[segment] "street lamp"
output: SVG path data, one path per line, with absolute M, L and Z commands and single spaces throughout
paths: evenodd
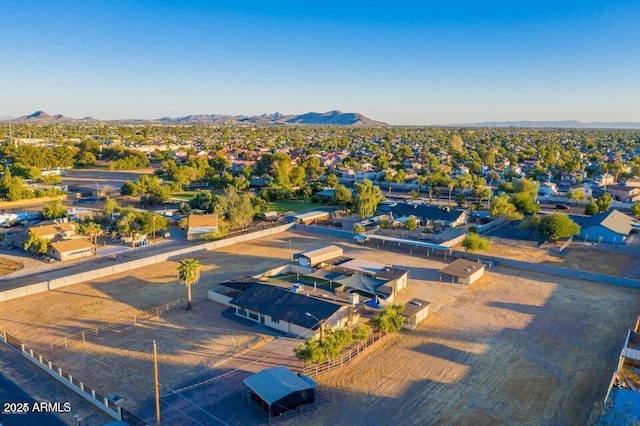
M 323 341 L 324 327 L 324 321 L 321 320 L 315 316 L 308 312 L 305 312 L 305 315 L 312 318 L 316 320 L 319 325 L 320 333 L 320 343 L 324 342 Z

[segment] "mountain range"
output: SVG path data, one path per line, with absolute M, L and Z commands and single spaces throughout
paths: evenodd
M 581 122 L 573 120 L 563 120 L 561 121 L 511 121 L 489 122 L 481 122 L 461 124 L 452 124 L 447 126 L 458 127 L 503 127 L 526 128 L 565 128 L 588 129 L 597 129 L 601 128 L 616 129 L 640 129 L 640 122 Z
M 323 125 L 382 126 L 388 125 L 386 123 L 370 119 L 358 113 L 345 113 L 335 110 L 323 113 L 310 112 L 305 114 L 293 115 L 283 115 L 278 113 L 255 116 L 210 114 L 190 115 L 178 117 L 164 117 L 152 120 L 129 119 L 125 120 L 108 120 L 116 122 L 158 123 L 193 124 L 205 123 L 210 124 L 257 124 L 261 125 L 278 124 Z M 42 111 L 37 111 L 32 114 L 19 117 L 12 120 L 17 122 L 48 123 L 89 122 L 104 121 L 88 117 L 77 119 L 64 116 L 60 114 L 52 115 Z

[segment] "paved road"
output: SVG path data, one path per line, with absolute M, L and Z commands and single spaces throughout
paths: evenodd
M 17 426 L 32 425 L 36 426 L 61 425 L 65 425 L 65 423 L 53 414 L 47 413 L 33 413 L 32 408 L 36 400 L 28 394 L 12 381 L 0 372 L 0 401 L 3 405 L 0 408 L 0 424 L 3 426 Z M 25 414 L 11 414 L 4 411 L 6 409 L 11 409 L 17 406 L 10 403 L 15 403 L 22 408 L 26 406 L 30 407 Z

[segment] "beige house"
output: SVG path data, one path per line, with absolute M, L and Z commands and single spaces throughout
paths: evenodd
M 47 254 L 53 258 L 62 261 L 74 260 L 95 255 L 95 245 L 84 239 L 72 239 L 70 240 L 66 240 L 51 242 L 48 249 Z
M 459 284 L 467 286 L 476 281 L 484 275 L 485 265 L 479 262 L 476 262 L 461 258 L 456 260 L 444 268 L 440 270 L 440 282 L 448 282 L 454 284 Z
M 73 223 L 56 223 L 48 225 L 43 225 L 30 227 L 28 231 L 29 233 L 36 232 L 39 237 L 45 239 L 49 241 L 55 239 L 66 239 L 73 238 L 75 234 L 75 229 Z

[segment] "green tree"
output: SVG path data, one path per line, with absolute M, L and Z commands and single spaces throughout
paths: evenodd
M 509 195 L 503 194 L 502 195 L 496 196 L 492 198 L 490 206 L 490 217 L 495 218 L 503 217 L 509 220 L 521 220 L 523 216 L 510 201 Z
M 637 202 L 633 204 L 631 208 L 631 212 L 636 219 L 640 219 L 640 203 Z
M 106 198 L 104 203 L 104 207 L 103 207 L 105 214 L 111 216 L 116 212 L 120 210 L 120 207 L 118 202 L 114 199 L 110 198 Z
M 344 185 L 338 184 L 335 188 L 334 193 L 333 202 L 346 208 L 351 203 L 353 198 L 352 191 Z
M 360 224 L 359 223 L 355 223 L 353 226 L 353 232 L 356 234 L 364 234 L 365 232 L 365 228 Z
M 137 193 L 137 189 L 135 184 L 131 181 L 124 181 L 122 185 L 121 186 L 120 193 L 125 196 L 130 195 L 136 195 Z
M 29 251 L 33 253 L 43 254 L 47 252 L 49 243 L 47 239 L 39 237 L 38 232 L 33 230 L 28 233 L 28 238 L 23 245 L 24 250 Z
M 598 211 L 601 212 L 606 212 L 610 210 L 613 199 L 613 198 L 610 193 L 605 192 L 604 194 L 596 199 L 596 203 L 598 207 Z
M 364 324 L 357 324 L 353 331 L 353 339 L 358 340 L 367 340 L 371 333 L 371 329 L 368 325 Z
M 62 204 L 61 200 L 56 200 L 51 201 L 44 205 L 41 212 L 44 219 L 49 220 L 55 219 L 63 217 L 67 214 L 67 210 Z
M 191 285 L 195 284 L 199 281 L 200 277 L 200 265 L 198 261 L 192 258 L 188 258 L 180 261 L 177 269 L 178 273 L 178 277 L 179 281 L 185 285 L 187 289 L 187 310 L 192 310 L 192 304 Z
M 553 213 L 544 216 L 540 219 L 539 232 L 544 236 L 554 241 L 563 238 L 567 238 L 576 235 L 580 232 L 580 226 L 572 220 L 566 214 L 560 213 Z
M 590 199 L 588 203 L 585 205 L 584 214 L 587 215 L 591 216 L 597 213 L 598 213 L 598 205 L 597 205 L 595 200 L 594 199 Z
M 355 187 L 356 195 L 354 200 L 355 208 L 362 219 L 373 215 L 376 210 L 378 205 L 384 200 L 384 198 L 379 187 L 374 185 L 370 180 L 366 179 L 361 183 L 355 183 Z
M 468 233 L 462 242 L 462 246 L 464 247 L 466 252 L 473 250 L 484 251 L 488 249 L 489 244 L 488 240 L 476 233 Z
M 202 210 L 208 213 L 213 213 L 220 205 L 220 197 L 211 191 L 206 190 L 198 192 L 194 198 L 188 202 L 192 209 Z
M 410 216 L 405 222 L 405 229 L 409 231 L 415 231 L 418 227 L 418 222 L 414 216 Z
M 455 201 L 458 206 L 462 206 L 466 201 L 467 197 L 462 193 L 459 193 L 455 195 L 454 199 Z
M 336 175 L 332 173 L 327 176 L 326 183 L 329 186 L 333 188 L 336 188 L 340 182 L 339 181 Z
M 228 186 L 225 190 L 224 195 L 220 197 L 220 202 L 221 208 L 225 213 L 231 229 L 242 229 L 247 227 L 252 223 L 254 214 L 254 209 L 252 204 L 250 195 L 245 193 L 241 194 L 232 186 Z
M 384 333 L 391 333 L 399 331 L 401 328 L 404 320 L 401 314 L 404 310 L 404 305 L 397 305 L 388 305 L 377 312 L 375 314 L 371 321 L 375 328 Z

